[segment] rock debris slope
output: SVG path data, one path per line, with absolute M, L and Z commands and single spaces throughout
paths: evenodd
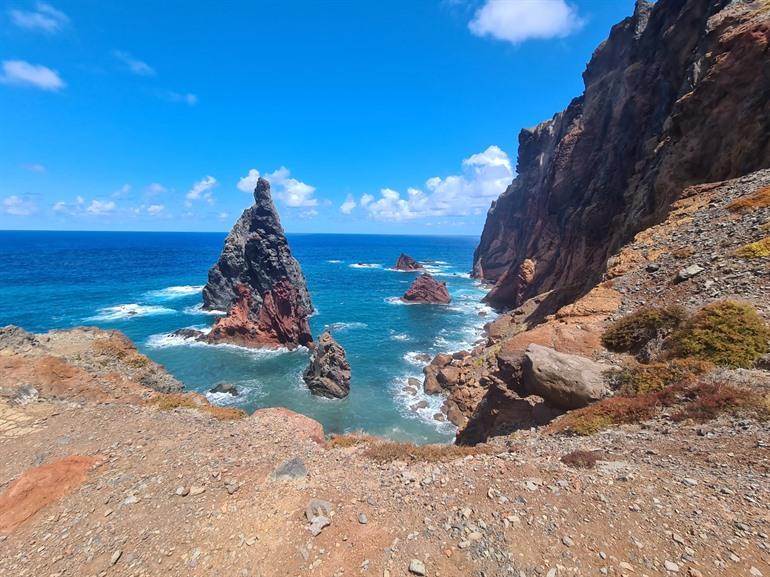
M 204 307 L 209 310 L 225 310 L 228 314 L 216 322 L 207 337 L 210 342 L 226 342 L 253 347 L 297 346 L 310 344 L 312 340 L 308 320 L 313 308 L 300 266 L 292 255 L 271 196 L 269 181 L 259 178 L 254 193 L 255 204 L 244 211 L 227 237 L 219 261 L 209 270 L 208 281 L 203 291 Z
M 542 292 L 555 289 L 551 312 L 588 290 L 601 278 L 607 259 L 640 230 L 663 220 L 681 191 L 689 185 L 730 179 L 770 166 L 770 56 L 770 4 L 759 0 L 660 0 L 655 3 L 638 0 L 634 14 L 614 27 L 608 39 L 597 48 L 583 75 L 586 90 L 563 111 L 533 129 L 523 130 L 519 137 L 518 177 L 491 207 L 474 260 L 474 276 L 495 284 L 487 300 L 498 307 L 514 307 Z

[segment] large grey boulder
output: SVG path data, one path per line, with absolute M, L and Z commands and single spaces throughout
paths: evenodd
M 309 365 L 304 373 L 303 378 L 309 388 L 313 394 L 331 398 L 344 398 L 349 394 L 350 386 L 351 370 L 344 350 L 334 339 L 328 331 L 324 331 L 319 338 L 317 345 L 312 354 Z
M 563 353 L 540 345 L 530 344 L 524 354 L 522 365 L 522 385 L 526 394 L 540 396 L 551 406 L 565 410 L 577 409 L 599 400 L 609 393 L 604 374 L 608 367 L 585 357 Z

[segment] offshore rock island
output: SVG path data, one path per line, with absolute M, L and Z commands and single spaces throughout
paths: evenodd
M 260 177 L 254 191 L 255 204 L 244 211 L 227 237 L 219 260 L 209 271 L 208 281 L 203 290 L 204 307 L 208 310 L 225 310 L 226 316 L 217 320 L 205 339 L 213 344 L 223 342 L 251 347 L 306 346 L 312 343 L 308 318 L 313 310 L 305 279 L 298 263 L 292 255 L 271 196 L 270 185 L 266 179 Z

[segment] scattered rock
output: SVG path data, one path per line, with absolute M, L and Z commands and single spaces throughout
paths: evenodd
M 704 271 L 702 267 L 696 264 L 694 264 L 680 270 L 677 274 L 675 280 L 678 282 L 682 282 L 694 277 Z
M 402 300 L 409 303 L 432 304 L 449 304 L 451 299 L 445 283 L 437 281 L 429 273 L 424 273 L 417 278 L 403 296 Z
M 232 396 L 238 396 L 239 394 L 237 387 L 235 385 L 228 383 L 219 383 L 208 392 L 215 393 L 219 393 L 228 394 Z
M 411 559 L 409 566 L 409 572 L 415 575 L 422 576 L 426 576 L 426 571 L 425 566 L 423 562 L 417 559 Z
M 324 331 L 320 337 L 316 346 L 311 355 L 309 365 L 303 374 L 303 378 L 308 387 L 313 394 L 329 398 L 345 398 L 349 393 L 350 388 L 351 370 L 344 349 L 338 344 L 328 331 Z
M 423 266 L 413 258 L 403 253 L 401 253 L 395 265 L 394 269 L 401 271 L 418 271 L 423 269 Z
M 306 477 L 307 473 L 306 467 L 304 461 L 299 458 L 292 458 L 279 466 L 272 475 L 277 480 L 285 481 L 290 480 L 297 480 Z

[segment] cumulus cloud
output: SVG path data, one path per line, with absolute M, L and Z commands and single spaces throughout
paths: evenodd
M 59 201 L 54 204 L 52 208 L 54 212 L 61 214 L 74 215 L 83 213 L 85 203 L 85 199 L 81 196 L 78 195 L 74 203 L 70 203 L 63 201 Z
M 148 196 L 154 196 L 166 193 L 169 190 L 165 186 L 159 183 L 152 183 L 148 185 L 145 191 Z
M 57 91 L 67 86 L 56 71 L 45 66 L 32 64 L 28 62 L 20 60 L 9 60 L 2 63 L 2 75 L 0 75 L 0 83 L 23 86 L 29 86 L 48 91 Z
M 226 221 L 229 217 L 229 213 L 227 212 L 220 212 L 218 215 L 219 220 L 222 221 Z
M 164 205 L 159 204 L 156 204 L 148 206 L 146 210 L 149 215 L 154 216 L 158 215 L 163 212 L 165 208 Z
M 182 93 L 171 91 L 166 91 L 161 93 L 161 97 L 169 102 L 176 103 L 183 103 L 192 106 L 196 105 L 198 102 L 198 95 L 191 93 Z
M 20 197 L 16 195 L 12 195 L 3 199 L 2 204 L 2 209 L 5 214 L 16 216 L 28 216 L 35 213 L 37 210 L 37 206 L 31 201 L 25 198 Z
M 133 187 L 127 183 L 123 185 L 117 190 L 110 195 L 114 198 L 119 198 L 127 196 L 131 191 Z
M 352 195 L 348 194 L 345 201 L 341 205 L 339 209 L 343 214 L 349 214 L 356 208 L 357 204 Z
M 318 206 L 318 200 L 314 196 L 316 188 L 292 177 L 289 169 L 283 166 L 273 172 L 262 175 L 270 182 L 273 196 L 283 202 L 286 206 L 294 208 L 306 208 Z M 239 190 L 246 192 L 252 192 L 260 175 L 259 170 L 251 168 L 246 175 L 240 179 L 237 185 Z
M 96 216 L 100 216 L 110 214 L 115 210 L 117 205 L 114 201 L 102 201 L 94 198 L 85 210 L 88 214 Z
M 37 2 L 35 6 L 35 10 L 27 10 L 13 9 L 9 10 L 9 16 L 14 25 L 21 28 L 49 33 L 57 32 L 69 22 L 69 18 L 66 14 L 49 4 L 42 2 Z
M 218 181 L 213 176 L 207 176 L 202 179 L 193 184 L 193 185 L 186 195 L 186 200 L 185 205 L 190 207 L 194 201 L 201 199 L 205 200 L 210 205 L 214 204 L 213 189 L 218 185 Z
M 584 24 L 576 8 L 565 0 L 486 0 L 476 12 L 468 27 L 473 34 L 482 37 L 486 36 L 516 44 L 532 39 L 563 38 L 580 29 Z
M 508 155 L 497 146 L 493 145 L 482 152 L 472 155 L 464 160 L 462 174 L 429 178 L 425 183 L 425 189 L 409 188 L 405 195 L 390 188 L 383 188 L 378 199 L 368 194 L 362 196 L 359 203 L 373 219 L 385 221 L 400 221 L 426 217 L 449 216 L 464 216 L 482 214 L 513 179 L 513 169 Z
M 156 75 L 155 69 L 144 61 L 134 58 L 129 52 L 118 50 L 113 51 L 113 56 L 119 61 L 126 66 L 127 69 L 133 74 L 141 76 L 152 76 Z

